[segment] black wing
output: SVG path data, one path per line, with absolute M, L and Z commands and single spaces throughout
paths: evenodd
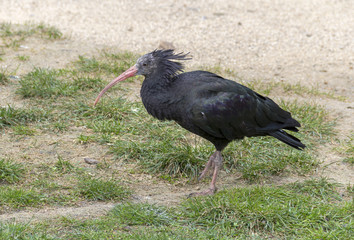
M 250 89 L 242 85 L 232 81 L 224 79 L 212 73 L 203 72 L 200 76 L 203 80 L 198 81 L 199 85 L 194 94 L 193 99 L 195 99 L 190 106 L 191 120 L 195 126 L 201 129 L 212 136 L 219 138 L 225 138 L 229 140 L 238 139 L 248 136 L 256 136 L 265 135 L 283 128 L 295 131 L 298 130 L 294 127 L 301 126 L 297 121 L 291 118 L 291 114 L 281 108 L 269 98 L 262 96 Z

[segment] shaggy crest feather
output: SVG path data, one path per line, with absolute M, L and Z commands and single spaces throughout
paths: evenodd
M 179 53 L 174 53 L 173 49 L 169 49 L 165 50 L 155 50 L 151 53 L 154 58 L 158 60 L 161 65 L 164 69 L 165 73 L 167 77 L 175 77 L 179 72 L 183 72 L 184 65 L 180 62 L 177 61 L 179 61 L 190 60 L 191 58 L 186 56 L 190 53 L 188 53 L 184 54 L 183 52 Z M 172 60 L 178 60 L 176 61 L 170 61 Z

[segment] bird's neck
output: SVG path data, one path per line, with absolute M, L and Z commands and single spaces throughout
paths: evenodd
M 171 119 L 169 108 L 171 104 L 172 99 L 171 98 L 171 84 L 173 80 L 172 78 L 162 77 L 147 76 L 143 82 L 140 92 L 141 98 L 144 105 L 149 114 L 161 120 Z

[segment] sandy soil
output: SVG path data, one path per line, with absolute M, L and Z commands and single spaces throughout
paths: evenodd
M 230 0 L 214 1 L 174 1 L 170 0 L 144 1 L 117 1 L 111 0 L 101 1 L 65 0 L 61 1 L 47 0 L 40 1 L 26 0 L 1 0 L 0 5 L 0 22 L 24 23 L 29 21 L 37 23 L 42 22 L 56 26 L 68 37 L 63 41 L 42 45 L 37 42 L 25 42 L 31 51 L 31 65 L 24 64 L 19 71 L 26 72 L 34 66 L 63 67 L 79 55 L 93 54 L 100 48 L 113 48 L 143 53 L 148 52 L 158 47 L 161 41 L 171 42 L 178 51 L 191 52 L 193 59 L 188 66 L 194 68 L 204 65 L 218 65 L 235 70 L 242 79 L 272 80 L 316 86 L 325 91 L 329 90 L 347 98 L 346 102 L 327 99 L 310 99 L 324 105 L 331 113 L 332 117 L 338 118 L 337 132 L 340 139 L 345 139 L 353 132 L 354 120 L 353 107 L 354 75 L 354 6 L 351 0 L 305 0 L 291 1 L 269 0 L 251 2 L 244 0 L 234 1 Z M 75 208 L 47 209 L 36 212 L 23 212 L 1 215 L 0 220 L 14 219 L 25 221 L 32 218 L 47 218 L 47 216 L 96 216 L 102 214 L 114 205 L 109 203 L 97 204 Z M 184 198 L 195 186 L 178 187 L 166 184 L 156 184 L 147 192 L 144 184 L 136 185 L 137 200 L 145 200 L 162 203 L 173 204 Z M 354 170 L 340 161 L 340 156 L 333 151 L 333 147 L 329 144 L 322 148 L 319 155 L 326 167 L 317 175 L 329 176 L 339 182 L 346 184 L 354 182 Z M 11 92 L 0 93 L 0 104 L 16 103 L 17 99 L 13 99 Z M 243 184 L 242 182 L 223 175 L 225 185 Z M 11 141 L 2 136 L 0 150 L 7 149 Z M 78 161 L 82 160 L 82 151 L 71 152 Z M 38 143 L 44 146 L 54 140 L 49 137 Z M 69 136 L 61 142 L 71 141 L 77 136 Z M 54 147 L 48 144 L 47 151 Z M 91 213 L 85 215 L 89 207 Z M 96 152 L 94 156 L 98 156 L 101 152 Z M 33 151 L 20 149 L 16 151 Z

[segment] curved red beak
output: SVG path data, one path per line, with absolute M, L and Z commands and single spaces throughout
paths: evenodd
M 134 66 L 130 68 L 124 72 L 119 76 L 110 82 L 99 94 L 96 99 L 94 103 L 94 107 L 98 102 L 99 100 L 102 96 L 107 90 L 115 85 L 119 82 L 123 81 L 128 78 L 135 76 L 138 70 L 135 64 Z

